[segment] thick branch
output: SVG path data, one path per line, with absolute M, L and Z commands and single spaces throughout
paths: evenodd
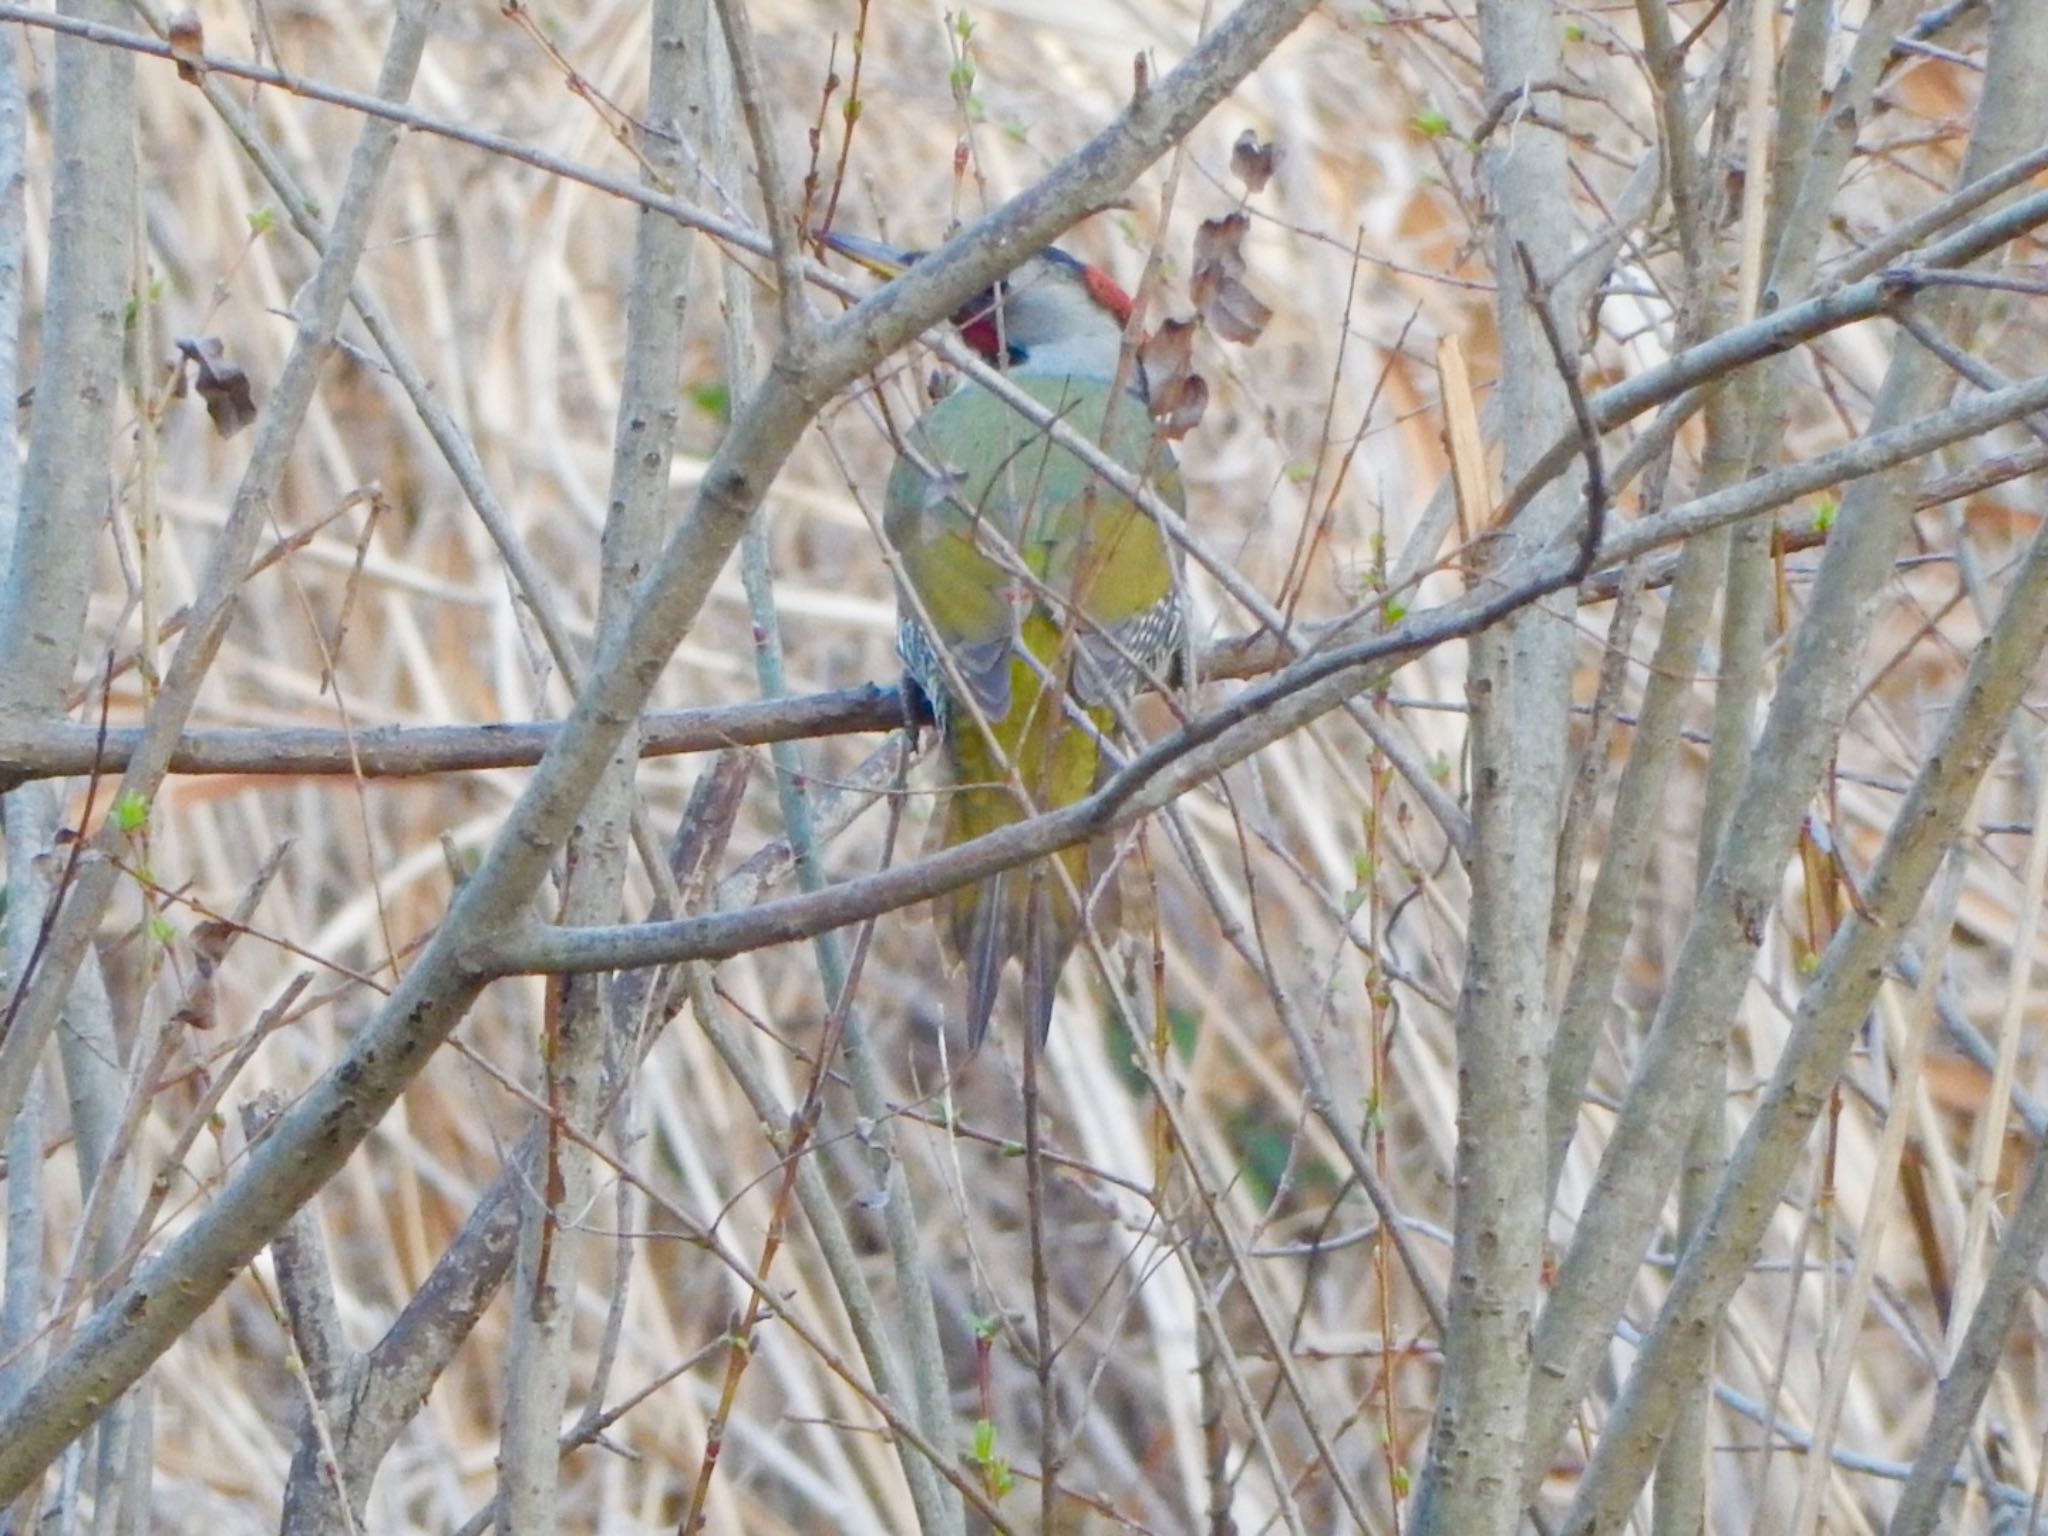
M 543 1176 L 524 1191 L 510 1333 L 504 1359 L 505 1406 L 500 1432 L 498 1530 L 505 1536 L 533 1536 L 556 1528 L 561 1463 L 554 1451 L 572 1384 L 574 1331 L 585 1213 L 596 1192 L 598 1170 L 592 1142 L 602 1123 L 606 1053 L 616 1036 L 633 1032 L 613 1019 L 602 978 L 566 978 L 552 997 L 541 1056 L 545 1097 Z M 602 538 L 597 629 L 600 645 L 620 628 L 633 579 L 658 549 L 679 411 L 675 388 L 689 288 L 691 236 L 671 221 L 643 212 L 637 218 L 624 324 L 627 350 L 614 427 L 611 483 Z M 620 917 L 633 818 L 634 731 L 630 729 L 589 797 L 570 840 L 562 918 L 571 923 L 615 921 Z M 685 105 L 684 67 L 690 50 L 704 46 L 702 25 L 691 26 L 681 0 L 655 0 L 650 24 L 648 117 L 662 130 L 648 137 L 648 179 L 676 176 L 682 163 L 677 140 Z
M 348 1053 L 281 1119 L 269 1142 L 199 1219 L 109 1301 L 0 1423 L 0 1499 L 10 1499 L 203 1311 L 276 1228 L 340 1166 L 462 1017 L 486 978 L 467 958 L 483 936 L 515 924 L 588 795 L 675 648 L 694 622 L 718 571 L 806 424 L 831 394 L 1127 185 L 1242 80 L 1313 8 L 1312 0 L 1248 0 L 1190 54 L 1188 59 L 1051 175 L 820 333 L 809 367 L 799 374 L 778 363 L 757 395 L 738 415 L 707 471 L 698 500 L 636 590 L 622 634 L 602 648 L 567 727 L 507 819 L 507 825 L 410 972 L 355 1038 Z
M 1579 1490 L 1575 1507 L 1590 1520 L 1601 1510 L 1626 1510 L 1698 1357 L 1694 1341 L 1719 1318 L 1743 1280 L 1794 1166 L 1868 1013 L 1888 955 L 1895 952 L 1968 808 L 2048 637 L 2048 536 L 2037 533 L 1994 628 L 1975 655 L 1939 738 L 1901 808 L 1855 909 L 1832 940 L 1759 1106 L 1739 1143 L 1698 1240 L 1687 1251 Z
M 173 774 L 334 775 L 403 779 L 464 771 L 533 767 L 564 730 L 557 720 L 453 726 L 389 726 L 347 731 L 325 727 L 203 728 L 185 732 L 169 761 Z M 884 731 L 904 724 L 904 706 L 895 687 L 865 686 L 757 703 L 653 713 L 640 717 L 642 758 L 708 752 L 810 737 Z M 102 736 L 96 726 L 58 720 L 35 728 L 0 749 L 0 787 L 33 780 L 125 770 L 143 733 L 141 727 L 114 727 Z
M 164 677 L 135 756 L 120 783 L 119 797 L 147 806 L 156 793 L 170 746 L 180 734 L 239 604 L 243 580 L 275 499 L 330 348 L 397 136 L 395 126 L 372 119 L 357 140 L 337 213 L 336 234 L 311 282 L 299 297 L 295 337 L 260 423 L 229 517 L 211 556 L 192 609 L 191 625 Z M 17 982 L 7 1005 L 7 1038 L 0 1045 L 0 1121 L 10 1119 L 38 1055 L 39 1042 L 52 1027 L 114 890 L 130 840 L 118 818 L 108 818 L 95 835 L 95 857 L 82 859 L 33 966 Z M 401 96 L 410 88 L 435 0 L 413 0 L 402 6 L 378 77 L 380 91 Z M 29 665 L 10 649 L 1 653 L 9 667 Z
M 1561 1437 L 1611 1335 L 1684 1148 L 1670 1126 L 1690 1123 L 1701 1077 L 1715 1064 L 1763 935 L 1797 831 L 1851 703 L 1878 591 L 1911 514 L 1914 487 L 1898 473 L 1861 480 L 1844 499 L 1840 521 L 1847 534 L 1830 542 L 1738 798 L 1743 809 L 1721 838 L 1583 1215 L 1535 1333 L 1538 1365 L 1532 1386 L 1531 1434 L 1549 1446 Z M 2044 118 L 2036 80 L 2048 40 L 2048 12 L 2022 6 L 2000 9 L 1989 54 L 1992 66 L 1964 175 L 1979 175 L 2039 138 Z M 1930 357 L 1914 348 L 1895 352 L 1873 415 L 1882 437 L 1909 431 L 1939 406 L 1951 384 Z M 1615 1474 L 1597 1505 L 1609 1520 L 1633 1503 L 1646 1463 Z M 1617 1417 L 1601 1450 L 1638 1433 Z M 1951 311 L 1959 332 L 1967 337 L 1972 309 L 1960 303 Z M 1582 1483 L 1575 1519 L 1595 1507 Z
M 1575 636 L 1568 599 L 1538 601 L 1474 638 L 1467 680 L 1472 828 L 1470 924 L 1455 1020 L 1458 1103 L 1453 1181 L 1457 1191 L 1443 1376 L 1413 1516 L 1417 1536 L 1501 1536 L 1518 1529 L 1528 1407 L 1529 1321 L 1539 1303 L 1545 1220 L 1545 1113 L 1549 904 L 1555 881 L 1558 821 L 1564 798 Z M 1586 415 L 1561 328 L 1576 322 L 1552 314 L 1545 278 L 1561 270 L 1571 248 L 1570 176 L 1564 135 L 1532 121 L 1490 136 L 1480 166 L 1490 205 L 1502 364 L 1497 388 L 1507 473 L 1518 473 L 1575 420 L 1588 471 L 1587 511 L 1563 476 L 1553 476 L 1480 552 L 1480 569 L 1492 575 L 1577 523 L 1590 560 L 1604 501 L 1598 437 Z M 1549 0 L 1480 0 L 1477 11 L 1488 92 L 1532 116 L 1556 106 L 1540 89 L 1561 68 L 1561 22 Z

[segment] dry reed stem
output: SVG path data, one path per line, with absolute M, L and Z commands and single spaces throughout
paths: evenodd
M 1180 829 L 1150 839 L 1164 988 L 1126 990 L 1150 953 L 1104 948 L 1128 1009 L 1077 967 L 1040 1067 L 1044 1299 L 1057 1358 L 1057 1529 L 1180 1532 L 1201 1524 L 1220 1490 L 1240 1525 L 1386 1529 L 1421 1462 L 1443 1360 L 1395 1233 L 1431 1292 L 1450 1280 L 1457 995 L 1471 889 L 1419 779 L 1461 816 L 1467 791 L 1461 646 L 1422 652 L 1365 699 L 1411 776 L 1390 776 L 1358 722 L 1334 714 L 1179 802 Z M 176 778 L 156 797 L 146 874 L 125 878 L 97 938 L 124 1054 L 169 1019 L 200 912 L 227 907 L 285 835 L 295 840 L 218 982 L 219 1037 L 180 1035 L 132 1151 L 152 1248 L 214 1199 L 243 1151 L 205 1116 L 262 1088 L 300 1094 L 362 1027 L 374 990 L 354 980 L 413 950 L 443 917 L 451 881 L 439 838 L 473 856 L 500 824 L 569 688 L 407 394 L 353 321 L 327 365 L 275 509 L 291 579 L 255 574 L 200 697 L 194 727 L 268 732 L 273 756 L 318 739 L 348 763 L 335 696 L 346 699 L 361 778 Z M 1191 139 L 1171 219 L 1158 221 L 1157 179 L 1070 244 L 1134 279 L 1155 245 L 1166 254 L 1154 313 L 1176 314 L 1191 227 L 1242 194 L 1227 157 L 1240 130 L 1281 146 L 1275 180 L 1251 201 L 1250 280 L 1276 316 L 1249 349 L 1205 342 L 1208 420 L 1183 445 L 1194 536 L 1315 644 L 1318 621 L 1394 606 L 1416 616 L 1456 595 L 1433 547 L 1410 586 L 1384 574 L 1417 531 L 1446 472 L 1433 356 L 1453 340 L 1468 361 L 1487 442 L 1498 350 L 1471 157 L 1459 141 L 1486 122 L 1474 32 L 1455 8 L 1389 5 L 1385 22 L 1329 7 Z M 563 649 L 588 654 L 639 171 L 617 126 L 644 113 L 645 17 L 631 6 L 531 13 L 592 94 L 571 92 L 560 63 L 490 8 L 447 13 L 429 48 L 416 108 L 536 150 L 525 159 L 410 134 L 398 150 L 362 271 L 552 594 Z M 2016 1129 L 1971 1166 L 1968 1127 L 2004 1100 L 1990 1069 L 1931 1041 L 1916 1087 L 1857 1058 L 1836 1146 L 1837 1211 L 1830 1239 L 1782 1213 L 1735 1297 L 1708 1414 L 1709 1528 L 1742 1531 L 1789 1517 L 1803 1457 L 1758 1454 L 1767 1413 L 1781 1452 L 1834 1420 L 1824 1506 L 1845 1528 L 1883 1529 L 1942 1367 L 1973 1188 L 2008 1207 L 2026 1154 Z M 755 1108 L 694 1021 L 662 1033 L 625 1111 L 637 1139 L 594 1139 L 630 1175 L 632 1231 L 606 1241 L 617 1174 L 581 1219 L 590 1237 L 569 1292 L 579 1389 L 598 1367 L 615 1263 L 631 1266 L 601 1411 L 649 1394 L 561 1463 L 563 1496 L 589 1529 L 674 1528 L 722 1386 L 716 1346 L 782 1218 L 785 1127 Z M 952 1005 L 915 910 L 879 917 L 855 1002 L 871 1024 L 960 1420 L 945 1451 L 971 1449 L 975 1323 L 987 1322 L 993 1451 L 1020 1475 L 1000 1508 L 1017 1529 L 1038 1528 L 1039 1389 L 1016 1040 L 962 1064 L 956 1045 L 943 1114 L 936 1032 Z M 951 86 L 960 51 L 929 12 L 872 7 L 862 50 L 857 129 L 823 145 L 838 219 L 936 243 L 955 203 L 953 145 L 975 143 L 961 211 L 1024 186 L 1125 101 L 1139 47 L 1169 68 L 1196 33 L 1193 5 L 974 7 L 972 108 Z M 2047 515 L 2018 426 L 1990 426 L 1931 459 L 1960 513 L 1919 516 L 1876 598 L 1830 830 L 1850 876 L 1868 868 L 2010 574 L 2010 559 Z M 543 995 L 523 980 L 499 982 L 313 1210 L 327 1229 L 341 1329 L 359 1350 L 384 1333 L 534 1120 Z M 706 1529 L 915 1528 L 873 1379 L 806 1223 L 785 1221 L 766 1292 L 800 1328 L 765 1320 L 733 1397 Z M 148 335 L 220 334 L 261 401 L 279 375 L 289 327 L 280 320 L 313 270 L 281 227 L 253 236 L 248 218 L 277 197 L 169 64 L 139 59 Z M 767 531 L 790 689 L 839 697 L 868 730 L 892 725 L 891 587 L 848 479 L 873 498 L 891 449 L 861 410 L 838 408 L 774 487 Z M 237 1287 L 156 1371 L 156 1528 L 214 1535 L 275 1528 L 298 1436 L 274 1290 Z M 1976 71 L 1924 54 L 1892 56 L 1844 186 L 1814 242 L 1819 272 L 1859 279 L 1977 215 L 1942 203 L 1979 87 Z M 1700 757 L 1717 654 L 1690 672 L 1552 1240 L 1566 1242 L 1693 904 Z M 2009 1054 L 2015 1089 L 2048 1093 L 2023 1009 L 2040 978 L 2020 935 L 2038 792 L 2009 752 L 1994 768 L 1961 848 L 1956 930 L 1936 1001 Z M 370 1492 L 367 1529 L 452 1530 L 492 1500 L 505 1304 L 485 1311 Z M 161 528 L 147 568 L 161 619 L 191 597 L 245 459 L 247 438 L 215 438 L 196 399 L 170 399 L 151 446 L 128 392 L 115 408 L 115 520 L 125 528 L 149 497 Z M 1662 128 L 1625 12 L 1571 12 L 1557 111 L 1573 134 L 1574 231 L 1587 241 Z M 785 1105 L 801 1104 L 834 999 L 806 945 L 749 952 L 716 971 L 731 1041 Z M 1632 225 L 1599 304 L 1558 316 L 1583 341 L 1589 392 L 1629 384 L 1681 346 L 1665 203 Z M 1767 467 L 1820 462 L 1860 426 L 1886 359 L 1911 344 L 1870 305 L 1828 344 L 1834 402 L 1808 351 L 1787 359 L 1790 390 Z M 2041 1320 L 2024 1312 L 1944 1528 L 1978 1530 L 2032 1491 Z M 750 7 L 786 160 L 800 172 L 834 33 L 843 77 L 856 14 L 764 0 Z M 1735 1023 L 1727 1113 L 1751 1112 L 1809 983 L 1802 919 L 1769 919 Z M 737 579 L 722 580 L 654 702 L 669 711 L 751 706 L 753 621 Z M 277 63 L 294 78 L 365 90 L 387 18 L 309 4 L 263 8 Z M 64 768 L 94 741 L 100 657 L 139 654 L 146 620 L 112 542 L 97 545 Z M 332 212 L 349 112 L 273 87 L 232 87 L 269 145 Z M 825 1070 L 809 1165 L 849 1227 L 856 1261 L 883 1243 L 883 1215 L 862 1200 L 871 1133 Z M 11 1129 L 10 1198 L 39 1150 L 43 1232 L 54 1282 L 85 1209 L 61 1093 Z M 674 499 L 700 484 L 729 407 L 715 302 L 685 321 Z M 1614 776 L 1636 733 L 1670 575 L 1648 560 L 1582 867 L 1583 892 L 1606 840 Z M 386 783 L 380 731 L 505 723 L 519 737 L 487 772 Z M 751 182 L 688 195 L 743 238 L 697 254 L 696 284 L 774 272 Z M 1873 1207 L 1887 1113 L 1924 1163 L 1925 1236 Z M 2039 370 L 2040 300 L 2003 292 L 1983 359 L 2023 382 Z M 1795 622 L 1811 590 L 1814 484 L 1784 509 L 1783 593 Z M 31 136 L 26 285 L 50 290 L 47 126 Z M 708 759 L 645 760 L 637 771 L 650 822 L 665 835 Z M 1835 1368 L 1817 1355 L 1827 1286 L 1868 1282 L 1870 1304 Z M 885 817 L 868 816 L 823 847 L 829 882 L 882 865 Z M 1215 576 L 1191 576 L 1203 643 L 1255 627 Z M 824 735 L 804 747 L 814 786 L 852 777 L 874 742 Z M 764 765 L 754 774 L 731 857 L 781 833 Z M 1617 467 L 1617 554 L 1649 549 L 1640 482 Z M 1696 500 L 1699 430 L 1679 425 L 1664 506 Z M 311 962 L 338 966 L 318 1011 L 265 1013 Z M 922 768 L 895 799 L 915 858 L 937 789 Z M 1730 6 L 1686 55 L 1694 87 L 1750 9 Z M 1589 698 L 1604 658 L 1596 615 L 1571 638 L 1577 693 Z M 209 52 L 256 53 L 239 14 L 206 10 Z M 1668 1280 L 1656 1264 L 1633 1277 L 1632 1319 L 1647 1325 Z M 1174 1153 L 1199 1188 L 1164 1180 L 1154 1121 L 1171 1105 Z M 50 41 L 10 29 L 33 89 L 47 79 Z M 1982 24 L 1966 18 L 1934 41 L 1976 62 Z M 117 682 L 116 723 L 131 727 L 147 702 L 134 677 Z M 735 1266 L 661 1214 L 717 1225 Z M 1577 1446 L 1560 1451 L 1544 1496 L 1569 1495 Z M 629 915 L 654 910 L 637 868 Z M 61 785 L 61 815 L 81 815 L 82 790 Z M 1672 12 L 1681 40 L 1710 7 Z M 1789 913 L 1803 910 L 1796 871 L 1782 883 Z

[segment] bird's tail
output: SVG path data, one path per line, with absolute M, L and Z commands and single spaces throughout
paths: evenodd
M 969 1050 L 979 1050 L 994 1014 L 1001 979 L 1012 957 L 1021 964 L 1024 1010 L 1041 1044 L 1049 1029 L 1059 977 L 1088 920 L 1113 927 L 1117 882 L 1107 879 L 1114 845 L 1104 840 L 1068 849 L 938 898 L 936 917 L 948 950 L 966 969 L 966 1017 Z M 950 749 L 957 787 L 950 795 L 940 837 L 949 846 L 1028 819 L 1026 812 L 977 727 L 966 721 L 956 727 Z M 1104 766 L 1098 742 L 1075 722 L 1062 719 L 1042 729 L 1033 724 L 1020 731 L 1010 757 L 1034 804 L 1041 811 L 1072 803 L 1093 789 Z

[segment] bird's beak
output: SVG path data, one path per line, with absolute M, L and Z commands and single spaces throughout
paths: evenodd
M 869 238 L 833 230 L 819 236 L 825 246 L 883 278 L 890 279 L 900 275 L 926 253 L 922 251 L 906 250 Z

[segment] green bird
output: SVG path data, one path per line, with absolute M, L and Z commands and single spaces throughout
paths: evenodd
M 940 399 L 906 433 L 886 494 L 885 528 L 909 591 L 899 593 L 898 647 L 909 679 L 930 704 L 953 780 L 937 837 L 947 847 L 1084 799 L 1109 771 L 1105 745 L 1115 728 L 1114 702 L 1170 672 L 1185 626 L 1178 548 L 1136 504 L 989 391 L 968 382 Z M 1143 369 L 1132 359 L 1116 388 L 1132 300 L 1103 272 L 1056 248 L 1043 249 L 953 317 L 962 338 L 1049 411 L 1146 482 L 1176 512 L 1185 506 L 1178 471 L 1148 408 Z M 985 1038 L 1008 961 L 1020 962 L 1025 1010 L 1042 1043 L 1049 1028 L 1059 975 L 1087 920 L 1113 929 L 1118 908 L 1111 842 L 1072 848 L 941 897 L 933 904 L 943 947 L 967 972 L 966 1020 L 970 1050 Z M 892 277 L 923 255 L 836 233 L 826 243 L 872 270 Z

